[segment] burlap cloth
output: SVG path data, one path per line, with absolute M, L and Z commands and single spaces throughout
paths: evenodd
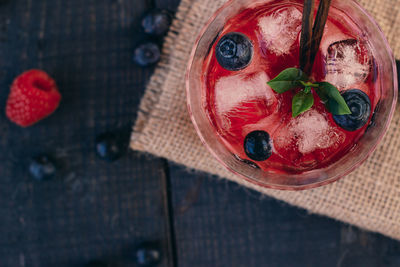
M 375 152 L 363 165 L 350 175 L 333 184 L 312 190 L 296 192 L 282 191 L 261 188 L 245 181 L 225 170 L 213 157 L 201 143 L 188 116 L 185 92 L 185 71 L 191 49 L 200 30 L 216 9 L 223 4 L 226 0 L 182 0 L 171 30 L 166 40 L 161 61 L 149 83 L 140 107 L 131 142 L 131 148 L 137 150 L 151 153 L 191 168 L 214 174 L 289 203 L 306 209 L 313 213 L 320 214 L 398 239 L 400 238 L 400 110 L 397 109 L 389 131 L 381 144 Z M 397 58 L 400 58 L 400 5 L 398 0 L 363 0 L 359 1 L 376 19 L 385 33 Z

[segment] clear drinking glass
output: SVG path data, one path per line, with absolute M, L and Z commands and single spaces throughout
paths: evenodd
M 316 169 L 299 174 L 281 174 L 265 172 L 242 162 L 221 142 L 204 109 L 204 80 L 203 62 L 218 34 L 224 27 L 226 21 L 236 15 L 245 8 L 251 7 L 272 2 L 272 0 L 231 0 L 221 7 L 206 24 L 194 46 L 189 62 L 186 80 L 187 102 L 192 121 L 200 138 L 208 149 L 226 168 L 248 181 L 263 187 L 286 190 L 299 190 L 313 188 L 331 183 L 348 174 L 361 164 L 375 149 L 382 139 L 388 128 L 394 112 L 397 99 L 398 89 L 396 67 L 395 61 L 388 43 L 378 25 L 373 19 L 359 4 L 352 0 L 333 0 L 331 6 L 341 10 L 352 18 L 365 34 L 371 46 L 375 48 L 374 60 L 380 75 L 379 80 L 382 90 L 379 104 L 374 114 L 374 124 L 350 151 L 341 158 L 327 167 L 320 169 Z

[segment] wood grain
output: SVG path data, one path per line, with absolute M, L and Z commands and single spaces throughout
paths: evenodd
M 146 38 L 137 25 L 144 12 L 153 6 L 175 10 L 179 0 L 134 1 L 128 0 L 41 0 L 0 0 L 0 103 L 5 103 L 10 84 L 15 76 L 28 68 L 41 68 L 50 73 L 57 81 L 63 96 L 62 104 L 55 114 L 33 127 L 22 129 L 12 124 L 0 112 L 0 237 L 0 267 L 59 267 L 82 266 L 91 259 L 104 259 L 119 262 L 118 266 L 134 266 L 131 259 L 133 247 L 143 240 L 160 240 L 165 258 L 159 266 L 222 266 L 399 266 L 400 243 L 379 236 L 367 233 L 331 220 L 312 215 L 242 188 L 199 173 L 189 173 L 184 168 L 166 164 L 165 160 L 130 152 L 116 163 L 105 163 L 96 157 L 94 151 L 94 139 L 97 134 L 110 130 L 128 131 L 133 123 L 139 102 L 153 68 L 140 69 L 131 62 L 134 45 Z M 28 158 L 42 152 L 54 154 L 63 167 L 55 179 L 42 183 L 32 180 L 27 171 Z
M 146 37 L 139 29 L 140 17 L 151 7 L 147 1 L 47 0 L 40 1 L 17 0 L 0 3 L 0 102 L 5 103 L 11 81 L 18 73 L 31 68 L 41 68 L 50 73 L 57 82 L 63 97 L 60 107 L 52 116 L 30 128 L 22 129 L 10 123 L 2 112 L 0 116 L 1 137 L 0 142 L 0 218 L 0 266 L 18 267 L 27 266 L 39 267 L 48 266 L 82 266 L 91 259 L 106 259 L 125 262 L 123 266 L 132 266 L 133 247 L 143 240 L 159 240 L 163 245 L 164 260 L 160 266 L 172 266 L 170 229 L 166 217 L 168 213 L 162 193 L 165 189 L 165 163 L 162 159 L 150 158 L 130 151 L 120 160 L 114 163 L 107 163 L 98 159 L 94 152 L 94 140 L 96 135 L 105 131 L 124 130 L 129 135 L 140 99 L 153 68 L 142 69 L 133 64 L 131 59 L 134 45 Z M 54 154 L 63 167 L 61 172 L 55 179 L 42 183 L 34 181 L 29 175 L 27 165 L 30 157 L 41 152 Z
M 175 216 L 175 228 L 179 266 L 201 267 L 206 266 L 220 267 L 231 266 L 238 266 L 257 267 L 262 266 L 275 267 L 313 266 L 336 267 L 358 267 L 399 266 L 400 260 L 400 243 L 376 234 L 372 234 L 333 220 L 309 214 L 305 211 L 288 205 L 244 188 L 236 184 L 201 173 L 188 173 L 183 167 L 172 165 L 170 173 L 172 181 Z

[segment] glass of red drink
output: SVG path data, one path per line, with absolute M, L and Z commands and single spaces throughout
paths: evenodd
M 321 43 L 311 75 L 314 80 L 329 82 L 337 87 L 353 114 L 340 116 L 331 115 L 317 94 L 313 91 L 314 103 L 311 109 L 296 117 L 292 117 L 291 106 L 294 93 L 290 91 L 280 94 L 273 91 L 267 83 L 285 69 L 299 66 L 299 52 L 302 18 L 303 0 L 231 0 L 218 10 L 203 29 L 192 52 L 186 79 L 187 98 L 190 115 L 199 136 L 208 149 L 225 167 L 246 180 L 264 187 L 277 189 L 298 190 L 312 188 L 333 182 L 348 174 L 363 162 L 375 149 L 387 130 L 395 109 L 398 88 L 395 62 L 387 41 L 377 24 L 367 12 L 353 0 L 333 0 Z

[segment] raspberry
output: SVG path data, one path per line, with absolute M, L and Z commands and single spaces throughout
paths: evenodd
M 32 125 L 48 116 L 56 110 L 59 104 L 61 97 L 55 82 L 48 74 L 43 71 L 34 69 L 25 72 L 18 76 L 12 83 L 6 107 L 6 115 L 11 121 L 22 127 L 27 127 Z

